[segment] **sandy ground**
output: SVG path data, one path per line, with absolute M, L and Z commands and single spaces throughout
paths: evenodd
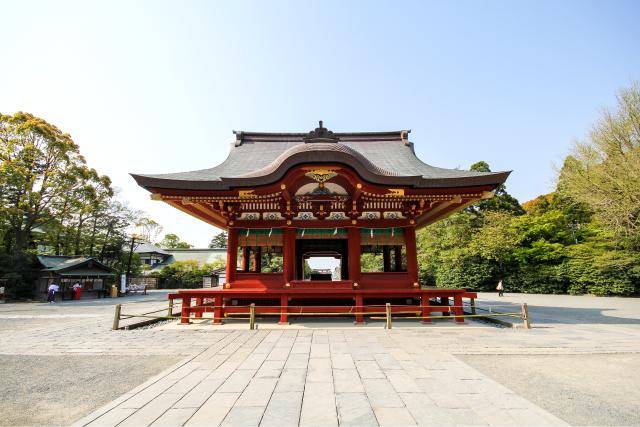
M 12 355 L 4 355 L 0 357 L 2 368 L 0 379 L 0 425 L 6 426 L 39 425 L 68 425 L 85 414 L 100 407 L 142 383 L 147 379 L 179 361 L 182 357 L 164 356 L 123 356 L 101 355 L 84 356 L 74 355 L 52 356 Z
M 573 425 L 598 426 L 640 426 L 639 400 L 640 396 L 640 354 L 629 354 L 541 355 L 458 355 L 457 357 L 476 369 L 514 391 L 518 394 Z

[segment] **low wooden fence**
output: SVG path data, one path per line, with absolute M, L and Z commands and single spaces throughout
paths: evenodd
M 303 311 L 310 306 L 257 306 L 253 303 L 247 306 L 233 306 L 235 312 L 225 313 L 225 317 L 202 317 L 202 313 L 214 313 L 218 307 L 214 306 L 203 306 L 204 310 L 195 317 L 196 320 L 209 320 L 219 324 L 225 320 L 248 320 L 251 331 L 257 327 L 257 319 L 281 315 L 279 309 L 286 308 L 288 316 L 299 317 L 311 316 L 316 317 L 335 317 L 367 316 L 371 320 L 385 320 L 385 329 L 393 329 L 393 320 L 406 319 L 413 319 L 420 320 L 424 323 L 428 323 L 435 319 L 462 319 L 484 318 L 488 319 L 504 317 L 516 318 L 521 320 L 523 329 L 531 329 L 527 303 L 523 303 L 519 305 L 490 305 L 478 306 L 472 301 L 471 305 L 457 306 L 446 306 L 450 312 L 444 312 L 440 315 L 421 315 L 421 311 L 413 310 L 403 310 L 403 305 L 393 305 L 389 303 L 382 305 L 350 306 L 332 306 L 325 312 Z M 168 307 L 141 313 L 122 313 L 122 304 L 116 305 L 113 324 L 113 330 L 124 329 L 131 329 L 164 320 L 179 320 L 183 323 L 188 323 L 192 318 L 191 313 L 187 316 L 174 314 L 174 300 L 170 298 Z M 133 325 L 121 326 L 121 319 L 143 319 Z M 462 311 L 467 314 L 455 314 L 457 308 L 470 309 L 470 313 Z M 507 312 L 496 311 L 496 308 L 506 308 L 513 309 Z M 162 311 L 166 311 L 166 315 L 159 315 Z M 478 310 L 485 311 L 478 315 Z M 520 310 L 513 311 L 514 307 Z

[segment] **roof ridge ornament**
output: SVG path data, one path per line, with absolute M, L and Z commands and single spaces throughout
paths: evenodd
M 319 122 L 319 127 L 309 132 L 304 138 L 305 143 L 329 142 L 338 143 L 338 137 L 334 133 L 323 126 L 323 122 L 321 119 Z

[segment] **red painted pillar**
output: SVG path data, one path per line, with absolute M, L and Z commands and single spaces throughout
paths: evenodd
M 191 297 L 184 296 L 183 298 L 181 312 L 181 319 L 180 323 L 183 324 L 189 324 L 190 322 L 189 318 L 190 316 Z
M 232 228 L 230 227 L 228 231 L 228 240 L 226 274 L 226 282 L 231 284 L 236 281 L 237 260 L 238 238 L 238 232 L 236 228 Z
M 212 324 L 217 325 L 222 325 L 223 310 L 222 306 L 224 301 L 221 295 L 214 298 L 214 318 L 212 322 Z
M 249 270 L 249 266 L 250 252 L 249 247 L 244 246 L 246 247 L 242 247 L 242 252 L 241 250 L 242 255 L 241 262 L 241 271 L 246 272 L 250 271 Z
M 454 296 L 454 312 L 456 316 L 460 316 L 464 315 L 464 312 L 462 306 L 462 294 L 457 292 Z M 462 317 L 456 317 L 455 320 L 458 323 L 464 323 L 464 318 Z
M 383 247 L 383 271 L 386 272 L 390 272 L 391 270 L 391 265 L 390 252 L 391 246 L 386 245 L 384 246 Z
M 282 325 L 287 325 L 289 324 L 288 319 L 288 296 L 286 295 L 281 295 L 280 298 L 280 319 L 279 324 Z
M 397 272 L 403 271 L 402 260 L 402 247 L 401 245 L 398 245 L 394 246 L 394 255 L 395 271 L 399 271 Z
M 254 248 L 254 253 L 253 268 L 254 272 L 259 273 L 261 272 L 261 247 L 259 246 Z
M 404 229 L 404 236 L 406 248 L 407 270 L 410 282 L 410 285 L 414 286 L 414 283 L 418 283 L 418 277 L 417 254 L 416 242 L 415 227 L 410 226 Z
M 355 283 L 360 281 L 361 271 L 360 247 L 361 241 L 360 230 L 356 227 L 348 227 L 348 263 L 349 279 Z
M 358 324 L 364 324 L 364 315 L 360 313 L 364 313 L 363 301 L 363 297 L 361 293 L 357 293 L 355 297 L 355 312 L 359 314 L 355 314 L 355 323 Z
M 285 228 L 283 236 L 284 243 L 283 252 L 283 264 L 284 280 L 285 284 L 290 282 L 294 279 L 295 275 L 295 262 L 296 228 Z
M 431 313 L 429 309 L 430 305 L 430 302 L 428 294 L 422 294 L 421 299 L 421 309 L 422 315 L 423 317 L 430 316 Z M 422 323 L 430 323 L 433 321 L 430 319 L 422 318 Z
M 195 306 L 197 307 L 201 307 L 202 305 L 203 299 L 201 298 L 196 298 L 195 301 Z M 202 312 L 196 312 L 194 315 L 195 318 L 202 318 L 203 315 Z

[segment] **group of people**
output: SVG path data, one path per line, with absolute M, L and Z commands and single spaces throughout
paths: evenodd
M 57 284 L 51 283 L 48 287 L 47 302 L 51 303 L 55 303 L 55 293 L 59 292 L 60 288 Z M 72 299 L 77 300 L 81 299 L 82 285 L 77 281 L 72 287 Z

